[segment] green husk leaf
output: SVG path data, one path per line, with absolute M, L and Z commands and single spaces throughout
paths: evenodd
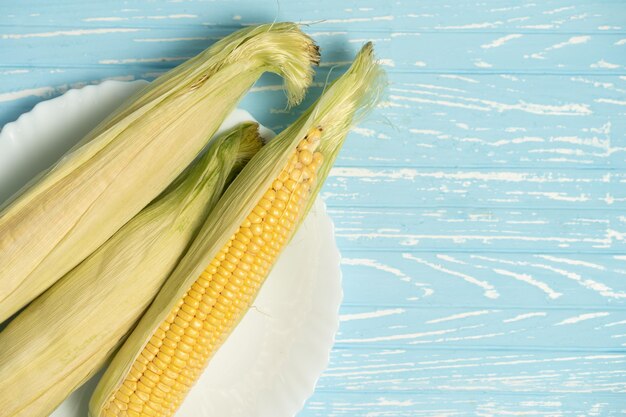
M 90 403 L 90 417 L 101 417 L 102 407 L 122 381 L 154 331 L 167 316 L 176 303 L 180 299 L 232 235 L 259 200 L 285 165 L 298 144 L 311 129 L 321 125 L 324 129 L 319 150 L 323 152 L 325 160 L 318 174 L 318 183 L 310 199 L 311 205 L 335 159 L 352 124 L 374 106 L 384 85 L 384 74 L 379 65 L 374 61 L 372 44 L 368 43 L 363 48 L 348 71 L 332 84 L 315 104 L 310 108 L 293 124 L 267 144 L 241 172 L 220 200 L 189 249 L 135 329 L 114 357 L 98 385 Z
M 262 146 L 257 123 L 244 123 L 229 130 L 212 141 L 207 151 L 192 165 L 185 170 L 172 185 L 117 232 L 103 245 L 18 314 L 0 334 L 0 416 L 46 416 L 67 396 L 100 368 L 143 313 L 175 266 L 231 180 Z
M 104 121 L 42 177 L 11 202 L 0 214 L 0 323 L 46 289 L 90 254 L 161 192 L 197 155 L 240 99 L 264 72 L 275 72 L 284 78 L 285 89 L 290 102 L 295 103 L 301 99 L 312 78 L 312 65 L 318 62 L 318 51 L 312 40 L 293 23 L 277 23 L 247 28 L 228 36 L 197 56 L 159 78 L 135 95 L 119 110 Z

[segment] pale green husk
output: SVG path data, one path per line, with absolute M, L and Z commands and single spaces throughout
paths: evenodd
M 90 417 L 101 417 L 102 407 L 123 380 L 133 363 L 155 330 L 218 252 L 233 234 L 277 176 L 300 141 L 311 129 L 320 126 L 324 128 L 319 149 L 326 157 L 318 175 L 318 184 L 313 191 L 307 211 L 315 198 L 335 159 L 352 124 L 376 103 L 384 84 L 384 75 L 379 65 L 374 61 L 372 45 L 368 43 L 363 48 L 348 71 L 332 84 L 315 104 L 310 108 L 292 125 L 276 137 L 257 154 L 238 176 L 220 200 L 189 249 L 135 329 L 114 357 L 98 385 L 90 403 Z
M 269 71 L 282 75 L 290 102 L 298 102 L 311 82 L 313 64 L 318 62 L 318 51 L 312 40 L 293 23 L 278 23 L 247 28 L 230 35 L 149 85 L 134 96 L 122 108 L 99 125 L 76 147 L 0 212 L 0 323 L 42 292 L 91 253 L 152 200 L 194 159 L 227 115 L 263 72 Z
M 182 174 L 166 191 L 119 230 L 103 245 L 18 314 L 0 334 L 0 416 L 46 416 L 77 387 L 99 369 L 143 313 L 175 266 L 231 179 L 260 148 L 262 144 L 256 123 L 246 123 L 231 129 L 214 140 L 205 154 Z

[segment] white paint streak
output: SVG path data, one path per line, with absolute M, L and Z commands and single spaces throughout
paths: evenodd
M 170 42 L 191 41 L 201 40 L 203 41 L 212 39 L 208 37 L 174 37 L 172 38 L 141 38 L 133 39 L 134 42 Z
M 481 310 L 479 311 L 475 311 L 456 314 L 440 318 L 427 321 L 426 324 L 433 324 L 450 321 L 462 319 L 472 317 L 488 314 L 494 312 L 493 310 Z
M 82 19 L 82 21 L 87 22 L 102 22 L 123 21 L 128 20 L 131 18 L 123 17 L 96 17 L 92 18 L 88 18 Z
M 539 174 L 530 172 L 508 171 L 459 171 L 455 172 L 451 171 L 426 171 L 418 169 L 409 168 L 389 169 L 373 169 L 357 167 L 335 167 L 331 169 L 330 175 L 335 177 L 368 178 L 376 178 L 394 180 L 405 180 L 414 181 L 418 178 L 425 178 L 442 179 L 458 181 L 486 181 L 540 183 L 567 183 L 576 182 L 573 178 L 546 176 Z M 435 135 L 440 133 L 439 131 L 423 129 L 410 129 L 410 133 L 430 135 Z
M 599 98 L 601 99 L 596 99 L 593 101 L 600 103 L 604 103 L 617 105 L 622 106 L 626 106 L 626 100 L 619 100 L 611 99 Z
M 532 313 L 528 313 L 520 314 L 512 318 L 503 320 L 503 323 L 510 323 L 524 320 L 535 317 L 540 317 L 547 316 L 547 313 L 543 312 L 530 312 Z
M 414 64 L 414 66 L 419 67 L 425 67 L 428 65 L 423 61 L 416 61 Z
M 530 275 L 517 273 L 510 271 L 502 269 L 497 268 L 493 271 L 501 275 L 507 276 L 526 283 L 537 288 L 541 290 L 548 295 L 548 297 L 552 299 L 556 299 L 564 295 L 554 290 L 547 284 L 543 282 L 537 280 Z
M 525 406 L 529 406 L 554 407 L 560 407 L 562 406 L 562 402 L 558 401 L 522 401 L 519 405 Z
M 138 58 L 116 59 L 110 59 L 100 60 L 99 64 L 109 65 L 114 64 L 123 64 L 146 63 L 162 62 L 183 61 L 188 59 L 191 57 L 160 57 L 156 58 Z
M 585 195 L 574 196 L 570 196 L 560 192 L 536 192 L 514 191 L 510 191 L 505 193 L 507 195 L 523 195 L 544 197 L 550 200 L 556 201 L 577 202 L 585 202 L 589 201 L 589 197 Z
M 475 79 L 463 76 L 451 74 L 443 74 L 439 76 L 442 78 L 453 79 L 455 79 L 475 84 L 479 83 L 479 81 Z
M 409 36 L 413 37 L 417 37 L 421 36 L 421 33 L 413 32 L 395 32 L 390 35 L 392 37 L 390 38 Z
M 542 14 L 550 15 L 558 13 L 565 11 L 574 9 L 576 7 L 574 6 L 565 6 L 567 7 L 562 7 L 545 11 L 542 12 Z
M 394 16 L 390 15 L 386 16 L 364 17 L 355 18 L 341 19 L 328 19 L 309 21 L 304 20 L 299 22 L 301 24 L 332 24 L 341 23 L 339 24 L 348 23 L 364 22 L 379 21 L 390 21 L 394 20 Z
M 402 255 L 404 259 L 408 259 L 427 266 L 438 271 L 446 273 L 450 275 L 458 277 L 471 284 L 479 287 L 483 289 L 484 291 L 483 295 L 488 298 L 495 299 L 499 297 L 499 294 L 493 285 L 492 285 L 486 281 L 480 280 L 466 274 L 459 272 L 450 270 L 438 264 L 434 264 L 426 261 L 420 258 L 416 257 L 411 254 L 407 253 L 403 253 Z
M 502 139 L 492 143 L 486 142 L 483 143 L 489 146 L 499 147 L 500 146 L 514 144 L 514 145 L 526 143 L 541 143 L 546 141 L 542 137 L 537 137 L 523 136 L 525 137 L 518 137 L 511 139 Z
M 504 264 L 528 267 L 528 266 L 551 271 L 575 281 L 585 288 L 599 293 L 600 295 L 611 298 L 626 298 L 626 293 L 613 291 L 611 288 L 604 284 L 591 279 L 587 279 L 576 273 L 568 271 L 548 265 L 535 263 L 524 261 L 513 261 L 500 259 L 479 255 L 471 255 L 472 258 L 479 259 Z M 540 257 L 558 262 L 558 261 L 565 262 L 564 258 L 556 258 L 545 255 L 537 257 Z
M 480 59 L 476 59 L 478 60 L 474 60 L 474 66 L 478 67 L 479 68 L 490 68 L 494 66 Z
M 596 63 L 590 65 L 591 68 L 613 69 L 615 69 L 620 68 L 620 65 L 611 63 L 604 60 L 601 60 Z
M 608 312 L 599 312 L 595 313 L 589 313 L 583 314 L 565 319 L 554 325 L 556 326 L 563 325 L 567 325 L 579 323 L 579 322 L 597 318 L 609 316 L 611 314 Z
M 560 49 L 564 47 L 574 45 L 583 44 L 587 42 L 591 39 L 591 36 L 575 36 L 570 38 L 566 41 L 555 44 L 546 48 L 544 48 L 543 52 L 537 53 L 533 53 L 528 56 L 534 59 L 545 59 L 546 53 L 553 50 Z M 526 54 L 525 57 L 528 57 Z
M 448 29 L 455 30 L 476 29 L 495 28 L 501 25 L 503 23 L 500 21 L 495 21 L 497 22 L 492 22 L 474 23 L 462 25 L 440 26 L 442 25 L 435 26 L 435 29 Z
M 470 340 L 476 340 L 495 337 L 507 334 L 503 332 L 493 332 L 495 333 L 482 334 L 470 336 L 454 337 L 446 337 L 433 340 L 422 340 L 409 342 L 409 344 L 415 345 L 420 344 L 435 343 L 448 342 L 452 342 Z
M 400 308 L 395 309 L 391 309 L 379 310 L 369 312 L 361 313 L 350 314 L 340 315 L 339 319 L 341 322 L 357 320 L 361 320 L 375 318 L 385 317 L 387 316 L 401 314 L 405 312 L 405 310 Z
M 602 139 L 595 136 L 592 138 L 582 138 L 574 136 L 559 136 L 550 138 L 550 142 L 565 143 L 584 146 L 588 146 L 601 149 L 606 151 L 610 153 L 611 148 L 609 136 L 610 132 L 610 121 L 602 127 L 608 129 L 605 131 L 599 131 L 603 129 L 596 129 L 595 133 L 602 133 L 606 135 L 607 139 Z
M 42 38 L 62 36 L 72 36 L 95 35 L 114 33 L 123 33 L 138 32 L 142 29 L 128 28 L 102 28 L 98 29 L 81 29 L 34 33 L 16 34 L 4 34 L 0 36 L 1 39 L 17 39 L 38 38 Z
M 30 71 L 31 70 L 21 69 L 17 69 L 15 70 L 9 70 L 1 71 L 0 74 L 5 75 L 11 75 L 18 74 L 29 73 Z
M 413 90 L 412 93 L 420 95 L 431 96 L 436 96 L 437 99 L 391 95 L 388 97 L 392 100 L 414 102 L 421 103 L 436 104 L 448 107 L 463 108 L 467 109 L 487 112 L 492 111 L 502 112 L 515 110 L 533 114 L 544 115 L 553 115 L 576 116 L 590 115 L 592 112 L 588 104 L 584 103 L 572 103 L 557 105 L 553 105 L 533 103 L 529 103 L 521 100 L 513 104 L 504 103 L 471 97 L 464 97 L 446 94 L 441 94 L 430 91 Z M 393 87 L 389 91 L 396 91 Z
M 602 283 L 591 279 L 585 279 L 580 274 L 562 269 L 554 267 L 550 265 L 536 264 L 531 263 L 530 265 L 536 267 L 554 272 L 571 280 L 575 281 L 585 288 L 594 291 L 607 298 L 617 298 L 619 299 L 626 298 L 626 293 L 622 292 L 615 292 L 613 289 Z
M 554 262 L 577 266 L 582 266 L 594 269 L 601 270 L 606 270 L 606 268 L 602 265 L 580 260 L 560 257 L 548 255 L 536 255 L 536 257 L 540 258 Z
M 88 22 L 103 22 L 117 21 L 138 20 L 145 20 L 143 19 L 152 20 L 180 19 L 198 18 L 198 15 L 188 14 L 173 14 L 169 15 L 143 16 L 121 17 L 100 17 L 86 18 L 81 21 Z
M 536 25 L 529 25 L 521 26 L 521 28 L 528 29 L 554 29 L 555 27 L 555 25 L 551 24 L 538 24 Z
M 587 42 L 591 39 L 591 36 L 573 36 L 575 37 L 570 37 L 567 41 L 556 44 L 546 48 L 545 50 L 548 51 L 558 49 L 560 49 L 566 46 L 574 45 L 583 44 Z
M 447 334 L 458 330 L 454 329 L 445 329 L 434 331 L 413 333 L 409 334 L 401 334 L 368 338 L 358 339 L 342 339 L 336 340 L 336 343 L 365 343 L 387 341 L 414 339 L 427 336 Z
M 514 224 L 529 225 L 527 224 L 538 225 L 549 224 L 549 222 L 547 221 L 540 220 L 536 220 L 518 221 L 508 220 L 507 219 L 506 224 Z
M 489 49 L 499 47 L 511 40 L 520 38 L 524 35 L 520 34 L 510 34 L 503 37 L 498 38 L 491 42 L 490 43 L 481 45 L 481 48 L 485 49 Z
M 406 352 L 406 350 L 402 349 L 397 349 L 393 350 L 385 350 L 375 353 L 376 355 L 383 356 L 388 355 L 401 354 Z
M 405 83 L 401 85 L 413 87 L 419 87 L 424 88 L 430 90 L 437 90 L 454 92 L 461 93 L 466 93 L 467 91 L 462 89 L 442 86 L 438 85 L 418 83 Z M 404 89 L 395 87 L 391 89 L 398 92 L 417 93 L 421 93 L 421 90 L 409 89 Z
M 411 278 L 400 270 L 399 269 L 382 264 L 377 261 L 372 259 L 358 258 L 342 258 L 341 263 L 346 265 L 357 266 L 364 266 L 371 267 L 375 269 L 387 272 L 406 281 Z
M 614 45 L 618 46 L 625 45 L 626 45 L 626 37 L 625 39 L 621 39 L 615 42 Z
M 468 241 L 479 241 L 482 243 L 490 243 L 502 241 L 525 242 L 531 242 L 535 243 L 542 242 L 554 242 L 563 245 L 583 242 L 601 244 L 604 248 L 610 241 L 610 239 L 602 238 L 590 238 L 588 237 L 576 238 L 557 236 L 531 236 L 509 235 L 460 234 L 451 235 L 433 234 L 371 233 L 345 233 L 339 227 L 337 236 L 351 240 L 362 239 L 389 238 L 402 240 L 398 244 L 402 246 L 415 246 L 422 240 L 448 240 L 457 243 L 465 243 Z
M 423 287 L 424 297 L 428 297 L 434 293 L 434 289 L 430 288 L 430 284 L 417 282 L 397 268 L 386 265 L 372 259 L 360 258 L 342 258 L 341 263 L 345 265 L 358 266 L 365 266 L 389 273 L 399 278 L 405 282 L 409 282 L 418 287 Z
M 414 134 L 429 135 L 438 135 L 442 133 L 441 131 L 426 129 L 412 129 L 414 128 L 410 129 L 409 128 L 409 132 Z
M 173 14 L 169 15 L 164 15 L 148 16 L 144 16 L 132 17 L 135 18 L 141 19 L 143 18 L 151 20 L 155 20 L 176 19 L 182 19 L 195 18 L 199 17 L 197 15 L 189 14 Z
M 467 263 L 459 260 L 448 255 L 441 254 L 437 254 L 436 257 L 439 259 L 453 263 L 464 265 L 468 264 Z

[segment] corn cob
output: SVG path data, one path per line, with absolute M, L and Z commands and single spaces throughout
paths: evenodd
M 163 192 L 161 196 L 140 212 L 91 255 L 18 314 L 0 334 L 0 416 L 46 416 L 80 384 L 101 367 L 111 352 L 129 331 L 151 301 L 184 252 L 231 179 L 261 147 L 257 124 L 247 123 L 230 130 L 213 141 L 204 155 Z
M 192 245 L 134 331 L 115 356 L 96 389 L 90 403 L 90 417 L 109 417 L 172 416 L 209 360 L 241 318 L 250 305 L 280 252 L 290 239 L 309 209 L 326 176 L 353 121 L 356 112 L 370 108 L 377 98 L 381 83 L 381 70 L 373 60 L 372 46 L 368 43 L 357 57 L 355 62 L 300 119 L 263 148 L 244 169 L 218 203 Z
M 279 23 L 253 27 L 234 33 L 158 79 L 129 100 L 127 104 L 97 127 L 76 147 L 0 212 L 0 322 L 5 320 L 51 285 L 91 253 L 152 200 L 193 160 L 238 101 L 263 72 L 270 71 L 283 76 L 290 103 L 298 103 L 312 79 L 312 65 L 318 61 L 318 51 L 311 39 L 300 31 L 295 24 Z

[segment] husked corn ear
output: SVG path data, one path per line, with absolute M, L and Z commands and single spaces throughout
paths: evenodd
M 134 331 L 115 356 L 96 389 L 90 404 L 90 417 L 109 417 L 172 416 L 212 356 L 245 314 L 281 251 L 291 238 L 307 212 L 330 168 L 357 112 L 369 108 L 376 100 L 381 84 L 381 70 L 373 60 L 372 47 L 369 43 L 363 49 L 352 66 L 298 121 L 263 148 L 244 169 L 218 203 L 192 245 Z
M 91 255 L 18 314 L 0 334 L 0 416 L 46 416 L 81 383 L 99 369 L 146 309 L 188 246 L 234 174 L 262 147 L 256 124 L 246 123 L 229 130 L 212 141 L 207 152 L 182 174 L 164 193 L 132 219 Z
M 312 67 L 318 60 L 318 51 L 312 40 L 291 23 L 277 23 L 247 28 L 228 36 L 197 56 L 164 75 L 131 98 L 127 104 L 97 127 L 76 147 L 0 212 L 0 323 L 6 319 L 46 289 L 90 254 L 161 192 L 197 155 L 227 115 L 254 82 L 267 70 L 282 75 L 290 102 L 298 102 L 311 81 Z

